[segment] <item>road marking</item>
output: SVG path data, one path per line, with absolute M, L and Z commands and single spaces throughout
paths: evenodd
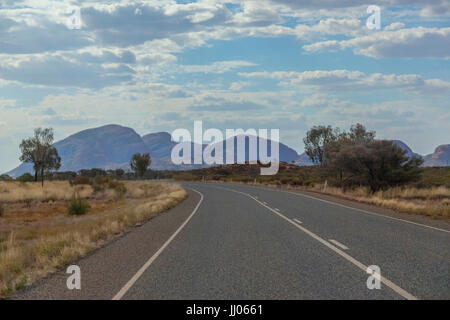
M 314 233 L 310 231 L 304 227 L 296 223 L 287 217 L 271 208 L 266 205 L 249 194 L 235 190 L 222 187 L 219 188 L 233 192 L 239 193 L 248 197 L 252 199 L 258 203 L 290 223 L 308 235 L 321 243 L 332 250 L 339 255 L 359 268 L 365 272 L 368 267 L 340 249 L 330 243 Z M 404 298 L 408 300 L 418 300 L 418 298 L 408 292 L 386 278 L 382 276 L 380 278 L 381 282 L 390 288 L 395 292 Z
M 450 233 L 450 231 L 436 227 L 431 226 L 411 221 L 376 213 L 362 209 L 357 208 L 349 206 L 335 202 L 322 199 L 308 195 L 300 193 L 290 191 L 274 189 L 269 188 L 260 186 L 253 186 L 247 185 L 245 186 L 256 188 L 264 189 L 270 191 L 275 191 L 292 194 L 298 196 L 304 197 L 316 200 L 337 206 L 338 206 L 361 212 L 372 215 L 389 219 L 403 222 L 432 229 L 440 231 L 447 233 Z
M 134 284 L 158 257 L 163 251 L 171 242 L 184 227 L 189 221 L 197 211 L 204 198 L 203 194 L 195 189 L 188 188 L 196 192 L 201 196 L 200 200 L 190 215 L 183 223 L 175 232 L 162 246 L 139 270 L 113 298 L 112 300 L 120 300 Z
M 333 239 L 329 239 L 330 242 L 343 249 L 344 250 L 348 250 L 349 248 L 343 244 Z
M 276 211 L 280 211 L 280 209 L 276 208 L 275 209 Z
M 292 220 L 300 224 L 301 224 L 303 223 L 299 220 L 295 218 L 293 219 Z
M 268 204 L 265 202 L 261 202 L 266 205 Z

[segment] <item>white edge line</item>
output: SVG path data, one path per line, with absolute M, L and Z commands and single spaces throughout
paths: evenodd
M 292 220 L 300 224 L 301 224 L 303 223 L 299 220 L 295 218 Z
M 112 300 L 120 300 L 134 284 L 158 257 L 163 251 L 171 242 L 184 227 L 189 221 L 197 211 L 199 207 L 202 202 L 204 197 L 202 193 L 192 188 L 187 188 L 197 192 L 201 196 L 200 200 L 190 215 L 183 223 L 175 232 L 160 248 L 138 271 L 113 298 Z
M 242 194 L 249 197 L 257 202 L 266 208 L 279 216 L 293 225 L 313 238 L 329 248 L 365 272 L 367 272 L 367 266 L 366 266 L 351 256 L 330 243 L 319 236 L 298 224 L 282 214 L 265 205 L 260 201 L 256 199 L 252 196 L 246 193 L 227 188 L 219 187 L 220 188 L 234 192 Z M 386 278 L 380 275 L 380 280 L 387 286 L 395 292 L 404 298 L 408 300 L 418 300 L 418 298 L 408 292 Z
M 339 247 L 343 249 L 344 250 L 348 250 L 349 248 L 343 244 L 339 242 L 338 241 L 333 239 L 329 239 L 330 242 Z
M 259 186 L 250 186 L 248 187 L 258 188 L 262 189 L 267 190 L 282 192 L 291 194 L 316 200 L 330 204 L 350 209 L 368 214 L 385 218 L 400 221 L 411 224 L 428 228 L 440 231 L 447 233 L 450 233 L 450 231 L 443 229 L 423 224 L 411 221 L 406 220 L 385 215 L 349 206 L 335 202 L 322 199 L 301 193 L 284 190 L 273 189 L 265 187 Z M 328 194 L 323 194 L 326 195 Z

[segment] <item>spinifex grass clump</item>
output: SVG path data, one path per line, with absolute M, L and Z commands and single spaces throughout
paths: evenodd
M 78 196 L 76 196 L 68 202 L 68 213 L 71 215 L 83 215 L 87 213 L 90 208 L 90 206 L 86 200 L 82 199 Z

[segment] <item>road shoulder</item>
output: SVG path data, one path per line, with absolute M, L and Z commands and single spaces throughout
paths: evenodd
M 274 190 L 281 191 L 303 195 L 345 206 L 355 209 L 370 212 L 379 215 L 391 218 L 404 220 L 409 222 L 421 224 L 428 226 L 445 230 L 450 232 L 450 221 L 439 219 L 435 219 L 431 217 L 421 215 L 399 212 L 369 204 L 346 199 L 336 196 L 310 191 L 285 188 L 261 185 L 255 185 L 231 182 L 233 183 L 226 182 L 229 184 L 269 189 Z M 219 182 L 212 182 L 220 185 L 225 183 Z
M 188 189 L 188 198 L 175 207 L 164 213 L 157 216 L 140 226 L 131 229 L 123 235 L 97 249 L 73 264 L 79 266 L 81 271 L 81 290 L 68 290 L 66 283 L 67 279 L 70 275 L 65 273 L 65 268 L 54 273 L 17 292 L 11 299 L 26 300 L 37 299 L 41 300 L 52 299 L 72 300 L 81 299 L 112 299 L 115 295 L 139 269 L 164 243 L 187 218 L 200 200 L 200 195 Z

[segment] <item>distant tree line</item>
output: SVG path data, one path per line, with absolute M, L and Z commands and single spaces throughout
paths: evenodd
M 315 126 L 308 131 L 304 139 L 305 151 L 314 164 L 318 165 L 326 172 L 337 176 L 338 184 L 343 187 L 357 185 L 364 185 L 369 187 L 373 192 L 393 186 L 400 186 L 419 179 L 422 172 L 420 167 L 424 161 L 420 158 L 415 156 L 408 158 L 407 151 L 402 149 L 392 141 L 375 139 L 376 131 L 368 131 L 362 124 L 352 125 L 348 132 L 329 126 Z

